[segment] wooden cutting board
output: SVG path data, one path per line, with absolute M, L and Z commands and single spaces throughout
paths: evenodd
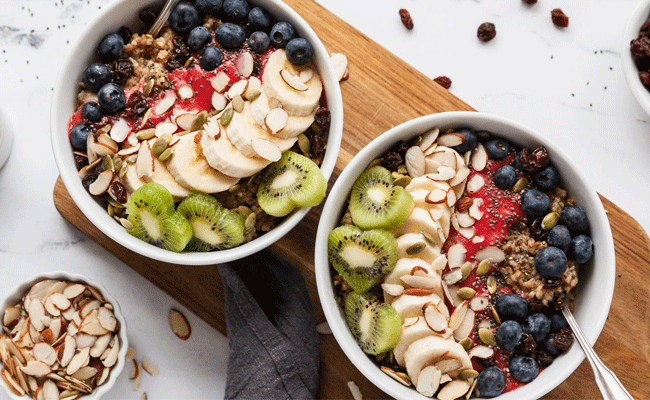
M 343 140 L 336 168 L 330 183 L 334 181 L 344 167 L 362 147 L 389 128 L 416 117 L 436 112 L 473 109 L 425 76 L 311 0 L 284 0 L 312 26 L 330 52 L 340 52 L 348 56 L 350 79 L 341 84 L 345 118 Z M 602 198 L 609 217 L 615 241 L 618 276 L 610 315 L 595 348 L 606 364 L 613 370 L 635 398 L 650 398 L 650 352 L 649 333 L 650 303 L 648 299 L 650 252 L 650 240 L 638 223 L 614 204 Z M 129 266 L 154 283 L 219 331 L 226 335 L 222 284 L 215 266 L 184 267 L 156 261 L 140 256 L 116 243 L 100 232 L 76 207 L 59 177 L 54 189 L 54 204 L 64 218 Z M 354 379 L 366 398 L 385 398 L 389 397 L 373 385 L 349 362 L 332 335 L 321 335 L 321 362 L 319 398 L 351 398 L 346 382 Z M 307 283 L 318 322 L 325 320 L 317 294 L 313 261 L 313 249 L 321 207 L 315 207 L 299 225 L 271 248 L 300 269 Z M 573 399 L 596 398 L 600 396 L 589 366 L 586 360 L 568 379 L 544 398 Z

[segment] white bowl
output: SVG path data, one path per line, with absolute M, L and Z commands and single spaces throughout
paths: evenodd
M 5 114 L 0 109 L 0 169 L 4 166 L 11 153 L 12 148 L 13 144 L 13 130 L 9 120 Z
M 621 56 L 623 72 L 628 86 L 637 101 L 646 113 L 650 115 L 650 92 L 641 82 L 638 75 L 639 72 L 636 66 L 630 50 L 630 42 L 638 37 L 639 33 L 641 27 L 650 16 L 650 0 L 641 0 L 629 18 L 624 29 Z
M 257 252 L 271 245 L 291 230 L 309 212 L 309 208 L 296 211 L 271 231 L 247 243 L 232 249 L 201 253 L 176 253 L 153 246 L 129 235 L 123 227 L 107 214 L 106 209 L 84 189 L 78 176 L 67 132 L 68 120 L 77 107 L 77 95 L 83 71 L 95 58 L 95 48 L 105 34 L 116 31 L 122 26 L 129 26 L 137 33 L 142 25 L 138 20 L 138 11 L 146 7 L 163 5 L 161 0 L 114 0 L 86 25 L 63 62 L 54 90 L 50 122 L 52 144 L 56 163 L 65 186 L 77 206 L 94 225 L 113 240 L 125 247 L 149 258 L 182 265 L 208 265 L 236 260 Z M 280 0 L 250 0 L 251 4 L 263 6 L 276 19 L 290 22 L 295 26 L 298 35 L 308 40 L 314 48 L 314 61 L 321 75 L 328 106 L 331 113 L 331 122 L 325 155 L 320 169 L 328 180 L 337 160 L 343 129 L 343 108 L 340 87 L 325 47 L 307 23 L 294 11 Z
M 411 388 L 405 387 L 382 372 L 360 348 L 347 327 L 344 313 L 336 304 L 327 251 L 328 234 L 338 225 L 354 181 L 372 160 L 384 154 L 399 140 L 408 140 L 437 126 L 441 131 L 453 127 L 468 127 L 478 130 L 485 130 L 521 146 L 532 148 L 542 145 L 547 148 L 550 159 L 560 172 L 564 186 L 579 205 L 585 208 L 589 218 L 595 253 L 587 268 L 581 271 L 575 305 L 575 316 L 589 341 L 593 344 L 600 333 L 608 315 L 613 294 L 615 279 L 615 260 L 613 240 L 607 217 L 598 195 L 575 165 L 563 151 L 538 133 L 524 126 L 501 117 L 477 112 L 443 112 L 414 119 L 389 130 L 374 140 L 357 154 L 340 175 L 330 193 L 320 218 L 315 247 L 315 271 L 319 296 L 325 315 L 334 335 L 342 349 L 355 366 L 375 385 L 391 396 L 400 399 L 428 399 Z M 501 400 L 530 399 L 539 398 L 563 382 L 582 362 L 585 356 L 576 342 L 569 350 L 560 356 L 533 381 L 521 388 L 497 397 Z
M 33 285 L 40 281 L 50 279 L 82 283 L 93 287 L 98 290 L 108 303 L 112 304 L 114 308 L 113 312 L 120 325 L 119 337 L 120 343 L 120 348 L 118 358 L 116 363 L 111 369 L 108 380 L 102 385 L 97 387 L 91 394 L 83 396 L 79 399 L 86 400 L 97 400 L 111 389 L 123 369 L 126 362 L 125 356 L 128 348 L 127 329 L 126 322 L 121 312 L 119 304 L 105 288 L 97 283 L 83 276 L 62 271 L 52 272 L 39 274 L 17 285 L 16 289 L 5 296 L 0 304 L 0 313 L 4 316 L 4 311 L 9 307 L 14 306 L 21 302 L 22 298 L 29 290 Z M 15 395 L 4 380 L 0 378 L 0 386 L 2 386 L 8 396 L 15 400 L 24 400 L 29 397 Z

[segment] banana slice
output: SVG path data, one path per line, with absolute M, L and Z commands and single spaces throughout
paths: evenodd
M 433 220 L 431 214 L 425 209 L 416 207 L 405 222 L 398 228 L 394 232 L 396 237 L 400 236 L 407 233 L 418 233 L 427 232 L 435 240 L 439 239 L 438 233 L 438 229 L 442 229 L 440 223 Z M 437 243 L 437 245 L 442 245 L 442 243 Z
M 287 122 L 284 128 L 278 132 L 273 135 L 285 139 L 295 137 L 304 132 L 309 128 L 314 121 L 314 113 L 304 116 L 289 115 Z M 266 116 L 271 109 L 269 99 L 263 91 L 258 98 L 251 102 L 250 107 L 251 113 L 255 121 L 260 127 L 265 128 L 265 120 Z
M 143 178 L 147 182 L 155 182 L 160 184 L 167 188 L 174 198 L 177 199 L 183 198 L 190 194 L 190 190 L 186 187 L 180 184 L 170 172 L 166 166 L 155 157 L 154 158 L 154 170 L 151 176 Z
M 469 357 L 461 345 L 452 338 L 445 339 L 440 336 L 432 335 L 416 340 L 410 344 L 404 355 L 404 359 L 407 373 L 411 379 L 413 384 L 417 386 L 417 378 L 423 368 L 433 364 L 443 359 L 455 359 L 459 361 L 461 365 L 459 369 L 449 372 L 450 376 L 456 375 L 453 372 L 473 367 Z
M 174 146 L 174 151 L 167 164 L 168 169 L 176 180 L 184 186 L 203 193 L 213 193 L 222 192 L 228 189 L 238 182 L 238 178 L 228 176 L 212 168 L 208 163 L 202 152 L 201 146 L 195 141 L 196 135 L 209 136 L 201 131 L 184 135 L 180 139 Z
M 227 125 L 226 132 L 228 138 L 235 148 L 241 152 L 245 157 L 255 157 L 259 156 L 252 145 L 253 139 L 264 139 L 274 144 L 279 148 L 281 153 L 291 148 L 298 138 L 283 139 L 267 132 L 264 128 L 257 124 L 253 118 L 251 111 L 251 106 L 249 102 L 245 102 L 243 110 L 239 113 L 235 112 L 230 123 Z
M 405 365 L 404 355 L 409 346 L 415 341 L 425 337 L 435 335 L 435 332 L 427 325 L 423 316 L 420 316 L 415 324 L 408 325 L 408 327 L 406 322 L 403 327 L 399 342 L 393 350 L 393 353 L 395 357 L 395 361 L 402 367 Z
M 405 294 L 399 296 L 396 300 L 391 303 L 391 305 L 398 313 L 402 319 L 402 322 L 409 318 L 421 316 L 423 315 L 422 309 L 425 303 L 432 302 L 437 305 L 441 302 L 442 298 L 434 293 L 424 296 L 407 295 Z
M 237 178 L 249 177 L 258 172 L 270 164 L 270 161 L 257 157 L 246 157 L 238 150 L 233 145 L 226 134 L 222 134 L 215 140 L 211 135 L 203 134 L 200 143 L 203 150 L 203 154 L 210 166 L 226 175 Z
M 295 66 L 288 61 L 284 50 L 279 49 L 270 56 L 264 68 L 264 72 L 262 78 L 262 86 L 269 99 L 276 99 L 281 103 L 283 108 L 289 115 L 306 116 L 314 113 L 319 104 L 322 91 L 322 84 L 319 75 L 311 64 L 304 66 Z M 305 90 L 297 90 L 289 84 L 298 76 L 300 72 L 307 69 L 315 70 L 312 75 L 300 88 Z M 290 78 L 288 83 L 286 76 Z
M 121 180 L 125 187 L 128 193 L 130 194 L 134 192 L 147 182 L 141 178 L 137 175 L 136 168 L 135 164 L 127 164 L 126 169 L 127 167 L 127 172 Z

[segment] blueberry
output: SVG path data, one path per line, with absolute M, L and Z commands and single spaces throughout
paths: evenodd
M 270 44 L 270 40 L 268 36 L 265 32 L 260 31 L 256 31 L 251 34 L 248 40 L 248 43 L 251 50 L 258 54 L 262 54 L 269 48 Z
M 516 294 L 503 294 L 496 300 L 495 306 L 497 313 L 502 321 L 509 320 L 524 320 L 526 317 L 529 309 L 527 300 Z
M 509 189 L 514 186 L 517 180 L 517 173 L 514 167 L 510 165 L 506 165 L 501 167 L 495 172 L 494 177 L 494 182 L 496 186 L 502 189 Z
M 223 56 L 221 50 L 214 46 L 207 46 L 203 51 L 200 58 L 200 63 L 202 68 L 207 71 L 211 71 L 217 68 L 221 64 L 223 60 Z
M 550 326 L 552 331 L 558 331 L 563 328 L 567 326 L 568 326 L 568 324 L 565 318 L 562 314 L 553 314 L 550 318 Z
M 245 41 L 245 33 L 244 29 L 240 26 L 232 23 L 227 23 L 220 24 L 215 31 L 215 37 L 218 43 L 222 45 L 224 48 L 229 50 L 239 48 Z
M 534 177 L 534 181 L 541 190 L 547 191 L 551 190 L 557 187 L 559 183 L 559 174 L 556 168 L 552 166 L 547 166 L 547 167 L 538 172 Z
M 102 40 L 97 48 L 97 52 L 101 61 L 104 62 L 109 62 L 113 61 L 117 59 L 122 55 L 124 47 L 124 42 L 122 37 L 117 33 L 108 33 Z
M 567 254 L 571 251 L 572 239 L 569 230 L 566 226 L 562 225 L 557 225 L 551 229 L 548 235 L 547 241 L 549 245 L 559 248 Z
M 555 335 L 552 333 L 546 336 L 542 343 L 542 346 L 547 353 L 554 358 L 560 355 L 562 352 L 555 344 Z
M 513 320 L 509 320 L 503 322 L 498 328 L 495 337 L 497 344 L 504 350 L 509 351 L 513 351 L 518 344 L 522 336 L 522 329 L 519 323 Z
M 539 371 L 537 363 L 534 358 L 530 357 L 520 356 L 515 356 L 510 360 L 509 365 L 509 369 L 512 376 L 518 381 L 523 383 L 527 383 L 533 380 L 537 376 Z
M 263 31 L 268 32 L 271 25 L 271 19 L 266 11 L 260 7 L 253 7 L 248 14 L 248 23 L 251 30 L 259 30 Z
M 491 366 L 481 371 L 477 379 L 477 388 L 481 396 L 490 398 L 498 396 L 504 391 L 506 384 L 504 373 L 499 368 L 494 366 Z
M 286 57 L 292 64 L 297 65 L 303 65 L 309 62 L 313 55 L 313 48 L 309 42 L 305 39 L 301 38 L 294 38 L 287 44 L 286 49 Z
M 170 25 L 175 32 L 180 35 L 184 35 L 190 32 L 193 28 L 198 26 L 201 24 L 201 20 L 198 9 L 192 4 L 186 1 L 179 2 L 172 12 L 169 18 Z
M 561 276 L 566 270 L 568 265 L 568 261 L 566 255 L 563 251 L 556 247 L 551 246 L 538 251 L 534 259 L 534 265 L 540 275 L 544 278 L 556 278 Z
M 537 189 L 529 189 L 524 192 L 521 197 L 521 205 L 524 212 L 529 219 L 532 220 L 546 216 L 551 211 L 551 201 L 548 195 Z
M 98 103 L 93 101 L 89 101 L 84 104 L 81 109 L 81 116 L 90 122 L 99 122 L 102 118 L 102 114 L 101 109 Z
M 96 93 L 107 83 L 111 82 L 112 78 L 112 73 L 110 69 L 106 64 L 100 63 L 93 63 L 86 68 L 82 76 L 82 80 L 86 88 Z
M 489 158 L 495 160 L 503 160 L 509 155 L 511 151 L 511 147 L 508 141 L 501 139 L 493 139 L 485 143 L 485 149 Z
M 243 21 L 247 16 L 250 10 L 250 6 L 246 0 L 224 0 L 223 5 L 223 10 L 226 15 L 228 19 L 235 21 Z
M 92 132 L 91 128 L 84 124 L 79 124 L 74 126 L 71 130 L 70 135 L 70 142 L 74 149 L 81 151 L 86 151 L 87 145 L 87 138 Z
M 527 317 L 525 322 L 522 328 L 524 332 L 532 335 L 536 343 L 540 343 L 546 336 L 550 331 L 550 322 L 548 318 L 545 314 L 540 313 L 536 313 L 531 315 Z
M 564 208 L 560 213 L 560 223 L 564 225 L 568 228 L 572 235 L 583 233 L 588 233 L 590 226 L 586 213 L 583 208 L 573 205 L 569 205 Z
M 296 34 L 294 28 L 290 23 L 282 21 L 283 22 L 278 22 L 271 27 L 270 37 L 271 43 L 274 47 L 279 48 L 285 48 L 288 43 L 291 39 L 295 38 Z
M 208 14 L 216 15 L 220 10 L 223 4 L 223 0 L 194 0 L 194 4 L 201 13 Z
M 121 110 L 125 107 L 126 101 L 125 94 L 121 87 L 114 83 L 108 83 L 99 90 L 98 95 L 98 100 L 99 104 L 104 111 L 108 113 L 113 113 L 117 112 Z
M 465 139 L 465 141 L 459 145 L 453 147 L 451 148 L 455 150 L 462 155 L 463 154 L 476 148 L 478 142 L 478 138 L 475 132 L 468 128 L 462 128 L 455 131 L 455 133 L 462 135 Z
M 513 164 L 516 169 L 520 171 L 523 171 L 523 167 L 519 159 L 521 152 L 519 152 L 515 155 Z
M 188 46 L 191 52 L 195 52 L 200 50 L 204 48 L 210 42 L 212 38 L 209 30 L 203 26 L 197 26 L 191 30 L 189 35 L 187 41 Z
M 573 239 L 572 244 L 572 254 L 576 262 L 580 264 L 586 263 L 590 260 L 593 255 L 593 241 L 589 236 L 585 235 L 579 235 Z

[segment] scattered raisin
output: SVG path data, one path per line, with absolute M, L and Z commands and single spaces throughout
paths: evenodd
M 118 181 L 115 181 L 110 184 L 109 189 L 110 193 L 110 195 L 111 193 L 115 200 L 122 204 L 126 203 L 127 199 L 127 193 L 126 189 L 123 184 Z
M 88 191 L 91 184 L 95 182 L 101 172 L 101 168 L 95 168 L 93 171 L 89 172 L 86 176 L 82 178 L 82 186 Z
M 127 81 L 134 73 L 134 67 L 131 61 L 125 58 L 121 58 L 116 60 L 113 66 L 113 81 L 119 85 L 124 85 Z
M 553 299 L 553 305 L 555 310 L 557 311 L 561 311 L 564 305 L 565 301 L 565 299 L 564 294 L 556 293 L 555 292 Z
M 496 35 L 496 31 L 494 23 L 486 22 L 482 24 L 478 27 L 477 36 L 481 41 L 486 42 L 487 42 L 493 39 Z
M 525 171 L 531 173 L 543 168 L 549 164 L 548 154 L 546 149 L 543 147 L 539 147 L 532 151 L 527 148 L 522 149 L 519 156 L 519 161 Z
M 553 360 L 553 358 L 545 351 L 541 349 L 537 352 L 537 353 L 535 358 L 539 366 L 543 368 L 547 367 L 552 364 Z
M 450 88 L 452 83 L 451 79 L 446 76 L 438 76 L 438 77 L 434 79 L 434 81 L 446 89 L 448 89 Z
M 315 115 L 315 121 L 318 126 L 324 131 L 322 132 L 327 132 L 330 126 L 331 120 L 331 114 L 328 108 L 323 107 L 319 107 Z
M 143 96 L 142 92 L 138 91 L 134 91 L 130 96 L 126 104 L 126 110 L 127 116 L 134 118 L 140 117 L 147 111 L 148 107 L 147 100 Z
M 382 166 L 391 171 L 397 171 L 399 165 L 401 165 L 403 160 L 399 153 L 395 152 L 388 152 L 384 157 L 382 161 Z
M 171 70 L 177 69 L 183 67 L 190 56 L 189 49 L 186 44 L 181 37 L 175 35 L 172 41 L 173 47 L 171 51 L 171 55 L 167 61 L 166 67 Z
M 405 159 L 405 155 L 410 146 L 409 145 L 408 143 L 402 140 L 400 140 L 389 150 L 395 152 L 396 152 L 404 159 Z
M 79 170 L 90 163 L 88 163 L 88 158 L 84 156 L 78 154 L 74 154 L 74 158 L 77 170 Z
M 650 73 L 646 71 L 640 71 L 639 73 L 639 77 L 642 84 L 646 86 L 650 86 Z
M 569 17 L 565 15 L 563 11 L 559 8 L 558 8 L 551 10 L 551 14 L 552 20 L 554 25 L 558 27 L 564 28 L 568 27 L 569 21 Z
M 542 301 L 534 298 L 530 298 L 528 299 L 529 307 L 532 313 L 538 312 L 544 310 L 545 307 Z
M 565 327 L 555 334 L 554 338 L 556 347 L 560 350 L 563 351 L 567 350 L 572 344 L 574 339 L 572 333 L 570 329 Z
M 541 223 L 542 225 L 543 218 L 537 218 L 530 223 L 530 233 L 531 237 L 537 241 L 546 241 L 547 237 L 548 237 L 549 231 L 542 228 Z
M 401 9 L 400 8 L 399 13 L 402 23 L 407 29 L 412 30 L 414 26 L 413 23 L 412 17 L 411 17 L 409 12 L 405 9 Z
M 494 365 L 495 362 L 494 357 L 493 355 L 492 357 L 491 357 L 484 359 L 477 357 L 473 358 L 473 361 L 476 361 L 476 363 L 484 368 L 487 368 Z
M 148 30 L 154 24 L 157 17 L 156 13 L 150 8 L 145 8 L 141 10 L 140 10 L 138 14 L 139 19 L 143 22 L 145 26 L 145 30 Z
M 535 354 L 537 347 L 536 343 L 531 334 L 523 333 L 517 348 L 516 352 L 523 355 L 528 356 L 532 356 Z
M 323 157 L 325 149 L 325 143 L 323 139 L 320 135 L 312 134 L 310 137 L 310 142 L 312 157 L 319 160 Z
M 538 3 L 537 2 L 537 0 L 522 0 L 526 3 L 530 5 Z
M 117 33 L 121 36 L 125 44 L 129 43 L 132 37 L 133 33 L 128 27 L 122 26 L 120 28 Z

